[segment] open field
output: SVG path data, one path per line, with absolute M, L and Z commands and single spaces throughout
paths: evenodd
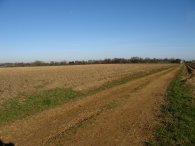
M 100 86 L 105 83 L 111 81 L 116 80 L 128 76 L 132 76 L 138 73 L 144 72 L 148 72 L 154 69 L 166 68 L 172 65 L 164 64 L 125 64 L 119 65 L 80 65 L 72 66 L 38 67 L 29 67 L 7 68 L 0 68 L 0 99 L 6 99 L 15 97 L 20 96 L 24 96 L 43 90 L 53 89 L 59 87 L 61 88 L 66 87 L 71 87 L 76 90 L 88 90 Z
M 1 79 L 1 88 L 5 86 L 7 90 L 2 90 L 1 100 L 6 100 L 6 93 L 8 98 L 12 100 L 11 104 L 7 106 L 3 106 L 0 110 L 0 139 L 6 142 L 12 141 L 17 146 L 34 146 L 43 145 L 47 146 L 82 145 L 144 145 L 144 142 L 153 139 L 153 130 L 158 121 L 157 117 L 160 112 L 160 106 L 164 103 L 164 99 L 168 87 L 171 81 L 180 69 L 180 65 L 160 64 L 124 64 L 122 65 L 92 65 L 76 66 L 54 67 L 15 68 L 0 69 Z M 16 98 L 20 95 L 25 99 L 21 101 Z M 61 100 L 55 100 L 59 98 Z M 73 98 L 75 100 L 69 100 Z

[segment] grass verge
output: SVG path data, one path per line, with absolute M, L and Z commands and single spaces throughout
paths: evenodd
M 184 74 L 184 68 L 182 68 L 179 72 L 175 79 L 172 82 L 168 90 L 167 99 L 166 98 L 167 102 L 162 108 L 161 113 L 161 121 L 159 127 L 158 125 L 155 131 L 155 135 L 156 139 L 152 142 L 147 143 L 146 145 L 154 146 L 158 145 L 159 146 L 194 146 L 195 144 L 195 100 L 194 96 L 192 92 L 193 87 L 189 84 L 181 81 Z
M 81 93 L 74 91 L 70 88 L 65 89 L 57 88 L 56 89 L 45 91 L 41 93 L 32 95 L 25 98 L 26 99 L 22 101 L 18 98 L 15 98 L 7 100 L 3 109 L 0 110 L 0 123 L 4 123 L 16 120 L 17 119 L 22 118 L 26 116 L 31 115 L 37 112 L 44 111 L 42 110 L 47 109 L 53 107 L 57 105 L 63 104 L 63 103 L 75 98 L 76 97 L 80 95 L 81 95 Z
M 64 103 L 74 99 L 78 97 L 84 96 L 88 96 L 107 89 L 123 84 L 124 84 L 132 80 L 136 79 L 152 74 L 168 69 L 169 68 L 162 68 L 164 69 L 159 69 L 153 70 L 149 72 L 142 72 L 137 74 L 133 76 L 131 76 L 118 80 L 111 82 L 105 84 L 100 87 L 90 90 L 85 93 L 80 93 L 82 92 L 75 91 L 70 88 L 58 88 L 46 91 L 42 91 L 41 93 L 37 93 L 30 96 L 28 96 L 22 100 L 19 98 L 15 98 L 7 100 L 4 104 L 4 107 L 0 109 L 0 124 L 2 124 L 14 121 L 34 114 L 44 110 L 47 109 L 52 108 L 58 105 L 60 105 Z

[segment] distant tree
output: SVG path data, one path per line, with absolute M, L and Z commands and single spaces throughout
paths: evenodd
M 36 61 L 31 64 L 34 66 L 41 66 L 45 64 L 43 61 L 36 60 Z
M 16 67 L 21 66 L 19 67 L 32 66 L 46 66 L 50 65 L 51 66 L 66 65 L 70 64 L 68 65 L 91 64 L 114 64 L 131 63 L 180 63 L 181 61 L 181 59 L 167 58 L 162 58 L 164 59 L 158 58 L 148 58 L 134 57 L 129 58 L 131 59 L 119 58 L 112 58 L 114 59 L 107 58 L 103 60 L 93 60 L 83 61 L 85 60 L 79 61 L 80 60 L 74 61 L 69 61 L 71 62 L 64 61 L 58 62 L 52 61 L 49 63 L 48 63 L 41 61 L 38 60 L 30 63 L 25 63 L 21 62 L 17 63 L 2 63 L 1 62 L 0 67 Z M 186 63 L 190 63 L 194 62 L 195 64 L 195 60 L 191 60 L 193 61 L 185 61 Z
M 74 65 L 76 63 L 74 61 L 70 61 L 69 63 L 70 65 Z
M 59 62 L 59 65 L 66 65 L 67 63 L 68 62 L 64 60 L 64 61 Z

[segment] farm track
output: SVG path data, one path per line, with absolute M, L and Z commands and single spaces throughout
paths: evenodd
M 174 77 L 179 68 L 180 67 L 173 67 L 170 69 L 166 70 L 134 80 L 122 85 L 117 86 L 77 100 L 65 104 L 54 109 L 47 110 L 37 114 L 0 127 L 0 135 L 2 140 L 15 142 L 16 146 L 26 146 L 49 145 L 53 146 L 62 145 L 136 145 L 143 145 L 143 142 L 151 138 L 152 138 L 152 131 L 153 127 L 156 123 L 156 117 L 163 100 L 167 88 L 170 82 Z

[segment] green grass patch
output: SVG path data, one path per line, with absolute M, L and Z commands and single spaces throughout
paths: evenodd
M 34 113 L 42 111 L 49 108 L 53 107 L 57 105 L 63 104 L 65 102 L 75 98 L 76 97 L 81 95 L 81 93 L 75 91 L 70 88 L 65 89 L 57 88 L 55 89 L 54 89 L 46 91 L 26 97 L 24 100 L 20 100 L 19 98 L 15 98 L 7 100 L 3 109 L 0 110 L 0 123 L 3 123 L 13 121 L 17 119 L 25 117 Z
M 167 101 L 167 102 L 162 108 L 161 118 L 161 122 L 159 126 L 158 125 L 155 131 L 155 135 L 156 139 L 152 142 L 147 143 L 147 145 L 156 146 L 156 145 L 161 146 L 194 146 L 195 144 L 195 100 L 194 96 L 192 92 L 193 87 L 189 84 L 181 81 L 184 74 L 184 68 L 182 68 L 179 72 L 175 79 L 172 82 L 168 90 Z

